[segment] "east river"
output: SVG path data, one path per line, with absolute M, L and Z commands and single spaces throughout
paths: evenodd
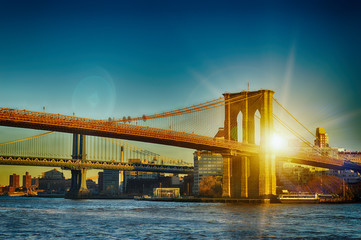
M 0 197 L 0 239 L 141 239 L 281 239 L 301 239 L 305 238 L 326 239 L 361 239 L 361 204 L 262 204 L 258 205 L 248 204 L 198 203 L 155 202 L 126 200 L 77 200 L 41 198 Z

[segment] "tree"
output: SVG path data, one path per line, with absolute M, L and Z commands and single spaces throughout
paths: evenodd
M 199 192 L 200 196 L 211 197 L 221 197 L 222 195 L 222 177 L 220 176 L 209 176 L 207 177 L 202 179 L 199 184 Z
M 144 113 L 142 117 L 144 122 L 146 121 L 146 115 Z

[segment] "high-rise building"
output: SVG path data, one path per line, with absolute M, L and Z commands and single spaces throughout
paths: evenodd
M 111 170 L 105 169 L 103 173 L 103 191 L 105 191 L 107 193 L 114 194 L 118 194 L 119 192 L 119 170 Z
M 329 147 L 329 140 L 328 135 L 323 127 L 320 127 L 316 129 L 316 134 L 315 145 L 321 148 Z
M 15 189 L 20 187 L 19 179 L 19 175 L 16 175 L 15 173 L 12 175 L 10 175 L 9 182 L 9 187 L 13 187 Z
M 103 172 L 98 172 L 98 191 L 99 193 L 103 192 Z
M 339 148 L 334 148 L 330 147 L 329 143 L 329 139 L 328 135 L 323 127 L 320 127 L 316 129 L 316 139 L 314 140 L 315 146 L 319 148 L 318 151 L 324 156 L 333 157 L 337 158 L 338 156 Z M 315 150 L 310 148 L 311 152 Z
M 25 188 L 29 188 L 31 185 L 31 174 L 30 176 L 28 172 L 27 171 L 25 175 L 23 175 L 23 187 Z
M 199 185 L 200 181 L 206 177 L 211 176 L 222 176 L 223 174 L 223 158 L 221 154 L 213 153 L 209 151 L 197 151 L 195 152 L 194 153 L 194 180 L 193 193 L 197 195 L 198 193 L 199 195 Z

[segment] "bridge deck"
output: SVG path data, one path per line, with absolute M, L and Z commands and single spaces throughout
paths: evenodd
M 232 155 L 257 155 L 259 152 L 259 146 L 252 144 L 247 144 L 231 141 L 217 139 L 210 137 L 170 130 L 147 127 L 109 121 L 83 118 L 63 115 L 4 108 L 0 108 L 0 125 L 6 126 L 26 128 L 46 130 L 80 134 L 97 136 L 133 140 L 161 144 L 188 148 L 202 150 L 209 150 L 221 153 L 229 153 Z M 287 161 L 319 167 L 334 169 L 342 169 L 347 168 L 344 160 L 314 155 L 310 156 L 277 156 L 279 160 Z M 117 165 L 116 167 L 106 163 L 101 163 L 101 169 L 116 169 L 125 170 L 128 166 Z M 64 162 L 58 162 L 55 158 L 54 160 L 57 164 L 66 165 Z M 87 164 L 93 164 L 92 168 L 97 168 L 95 163 L 88 162 Z
M 80 134 L 97 136 L 124 139 L 153 143 L 182 147 L 201 150 L 208 150 L 222 152 L 231 150 L 251 154 L 257 154 L 259 151 L 259 146 L 252 144 L 246 144 L 233 141 L 223 140 L 200 135 L 163 129 L 147 127 L 109 121 L 83 118 L 71 116 L 56 114 L 29 111 L 4 108 L 0 108 L 0 125 L 6 126 L 45 130 Z
M 16 157 L 0 156 L 0 165 L 18 165 L 35 166 L 58 167 L 76 170 L 84 168 L 91 169 L 110 169 L 117 170 L 134 171 L 153 172 L 172 173 L 187 174 L 193 171 L 193 167 L 189 166 L 182 166 L 162 165 L 140 164 L 133 164 L 121 163 L 119 162 L 86 160 L 84 161 L 76 159 L 46 158 L 22 157 Z

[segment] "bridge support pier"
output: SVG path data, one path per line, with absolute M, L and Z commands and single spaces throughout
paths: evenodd
M 254 91 L 256 92 L 245 91 L 238 93 L 225 93 L 224 97 L 226 101 L 225 109 L 224 136 L 226 140 L 238 141 L 237 130 L 238 126 L 237 117 L 240 112 L 242 113 L 242 142 L 245 143 L 255 144 L 255 114 L 258 110 L 260 114 L 260 153 L 254 156 L 244 155 L 236 156 L 231 153 L 223 155 L 223 197 L 234 198 L 272 198 L 276 193 L 276 179 L 275 156 L 271 148 L 271 138 L 273 134 L 273 91 L 267 90 Z
M 72 169 L 71 172 L 72 175 L 71 180 L 71 186 L 70 190 L 66 193 L 65 198 L 73 199 L 77 199 L 86 198 L 90 196 L 90 192 L 87 188 L 86 183 L 86 175 L 87 169 L 85 168 L 81 168 L 79 169 Z M 73 134 L 73 151 L 72 158 L 74 159 L 78 159 L 81 161 L 85 160 L 86 155 L 85 150 L 85 139 L 86 139 L 84 135 L 77 134 Z
M 223 169 L 222 196 L 228 198 L 248 198 L 252 199 L 265 198 L 272 198 L 276 193 L 275 155 L 270 154 L 261 154 L 258 156 L 253 157 L 245 156 L 223 156 Z
M 267 153 L 261 153 L 259 159 L 259 196 L 263 198 L 272 198 L 272 196 L 276 195 L 276 171 L 275 160 L 275 156 L 274 154 L 270 152 L 265 152 Z
M 86 198 L 90 196 L 90 192 L 87 188 L 86 183 L 86 173 L 87 169 L 83 168 L 79 170 L 71 170 L 72 177 L 71 180 L 71 187 L 69 191 L 67 193 L 65 197 L 65 198 L 74 199 L 79 199 Z
M 240 169 L 241 173 L 240 180 L 241 193 L 240 196 L 242 198 L 248 198 L 248 193 L 249 187 L 248 187 L 249 169 L 250 171 L 249 162 L 249 158 L 245 156 L 240 158 Z
M 249 192 L 249 179 L 248 181 L 249 175 L 249 161 L 248 157 L 242 156 L 243 157 L 238 157 L 227 155 L 223 155 L 223 181 L 222 186 L 223 184 L 222 193 L 223 197 L 236 198 L 248 198 Z
M 259 198 L 259 170 L 260 172 L 259 165 L 259 161 L 258 157 L 254 156 L 255 157 L 250 157 L 250 161 L 249 166 L 250 170 L 250 174 L 248 179 L 249 185 L 248 197 L 253 199 L 254 198 Z
M 232 188 L 231 190 L 231 177 L 232 179 L 231 171 L 232 165 L 231 167 L 232 161 L 232 160 L 231 156 L 225 156 L 224 154 L 223 159 L 223 170 L 222 189 L 222 196 L 225 197 L 231 197 L 232 193 L 231 195 Z

